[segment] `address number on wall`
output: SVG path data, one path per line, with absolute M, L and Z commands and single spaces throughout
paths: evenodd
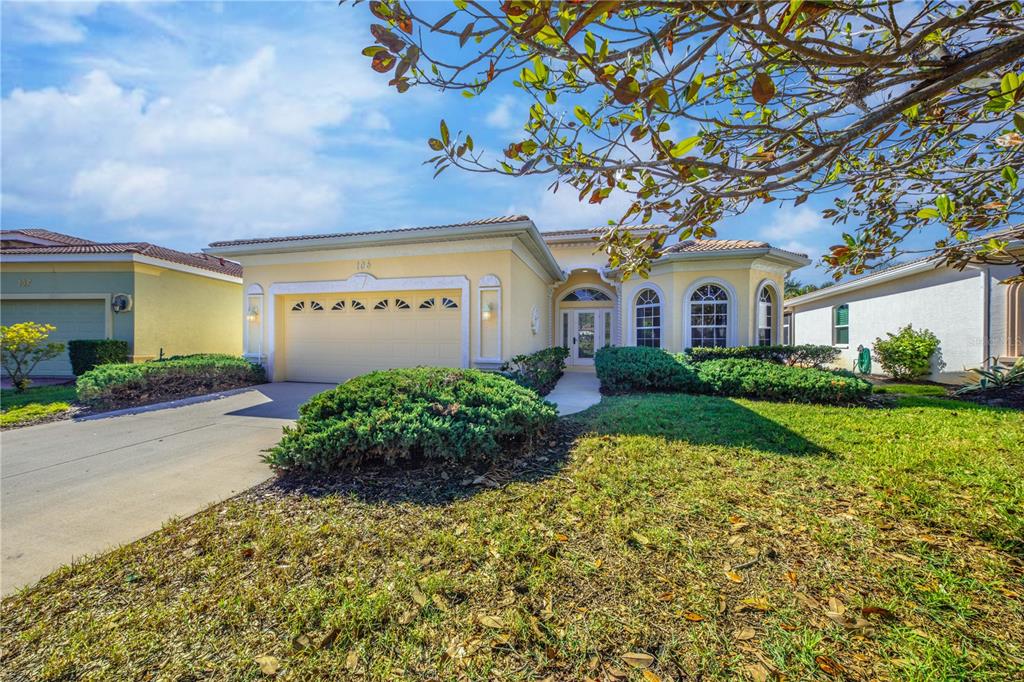
M 31 286 L 32 282 L 32 280 L 27 278 L 22 278 L 24 279 L 20 279 L 18 283 L 20 288 L 27 288 Z
M 363 271 L 371 269 L 371 260 L 357 260 L 357 270 Z

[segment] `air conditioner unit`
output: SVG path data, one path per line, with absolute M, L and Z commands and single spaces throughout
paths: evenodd
M 118 294 L 113 296 L 111 302 L 111 308 L 115 313 L 126 312 L 132 310 L 132 296 L 128 294 Z

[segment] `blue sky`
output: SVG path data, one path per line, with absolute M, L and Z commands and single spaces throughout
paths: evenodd
M 99 240 L 144 240 L 193 251 L 215 240 L 255 236 L 360 230 L 458 222 L 487 216 L 526 213 L 544 230 L 599 226 L 619 216 L 626 202 L 613 198 L 598 207 L 579 203 L 570 188 L 551 195 L 546 178 L 510 178 L 448 170 L 434 181 L 425 139 L 435 134 L 441 117 L 453 128 L 471 131 L 476 144 L 496 151 L 517 137 L 527 102 L 509 83 L 499 83 L 478 100 L 416 88 L 400 96 L 370 69 L 360 50 L 370 42 L 366 7 L 339 7 L 331 0 L 321 3 L 226 2 L 222 3 L 2 3 L 2 221 L 4 228 L 43 227 Z M 812 199 L 800 207 L 763 205 L 720 225 L 721 238 L 761 239 L 817 258 L 841 233 L 817 213 L 828 201 Z M 825 281 L 825 271 L 808 267 L 796 273 L 804 281 Z

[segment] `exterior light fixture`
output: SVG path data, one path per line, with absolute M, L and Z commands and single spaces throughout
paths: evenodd
M 493 307 L 491 303 L 487 303 L 483 305 L 482 314 L 482 319 L 486 321 L 491 319 L 493 312 Z

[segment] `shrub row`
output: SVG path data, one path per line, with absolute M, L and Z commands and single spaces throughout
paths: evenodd
M 101 365 L 82 374 L 77 380 L 76 387 L 79 401 L 94 408 L 114 408 L 169 400 L 261 383 L 266 380 L 263 367 L 236 356 L 212 354 L 199 354 L 173 357 L 142 363 L 125 363 Z
M 595 369 L 603 393 L 610 394 L 651 391 L 656 392 L 698 392 L 700 382 L 695 369 L 681 356 L 674 356 L 658 348 L 640 347 L 618 347 L 610 346 L 599 349 L 595 357 Z
M 534 390 L 542 396 L 547 395 L 553 388 L 563 373 L 569 352 L 567 348 L 558 346 L 549 348 L 530 354 L 514 356 L 502 369 L 505 375 L 520 385 Z
M 727 359 L 756 359 L 781 364 L 807 366 L 821 368 L 834 362 L 840 355 L 840 349 L 827 345 L 804 344 L 791 346 L 784 345 L 728 347 L 701 347 L 686 349 L 685 354 L 692 363 L 700 363 L 708 360 Z
M 506 451 L 524 446 L 556 420 L 556 408 L 532 391 L 499 374 L 476 370 L 439 368 L 416 368 L 371 372 L 317 395 L 300 408 L 300 417 L 294 427 L 286 427 L 283 439 L 264 458 L 274 466 L 324 471 L 370 463 L 388 463 L 415 458 L 459 463 L 494 458 Z
M 76 377 L 100 365 L 118 363 L 127 363 L 129 359 L 129 345 L 127 341 L 112 339 L 89 339 L 87 340 L 72 340 L 68 342 L 68 351 L 73 373 Z
M 804 367 L 787 366 L 759 359 L 730 358 L 704 361 L 691 365 L 687 354 L 672 355 L 660 349 L 636 347 L 607 347 L 599 350 L 594 361 L 602 392 L 611 394 L 643 391 L 699 393 L 789 401 L 841 404 L 860 401 L 870 395 L 871 385 L 847 372 Z

